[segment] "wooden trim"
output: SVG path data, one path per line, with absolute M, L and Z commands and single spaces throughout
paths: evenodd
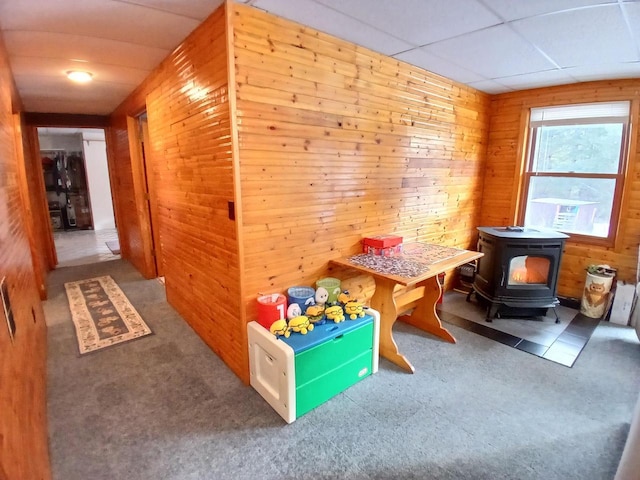
M 41 217 L 44 222 L 46 234 L 41 239 L 43 243 L 48 264 L 48 270 L 53 270 L 58 263 L 57 254 L 53 237 L 53 230 L 49 218 Z M 29 153 L 32 159 L 35 168 L 37 167 L 40 172 L 42 169 L 38 135 L 36 126 L 28 126 L 26 134 L 29 140 L 28 142 L 30 149 Z M 48 203 L 44 181 L 42 174 L 37 176 L 38 192 L 31 192 L 31 195 L 38 196 L 41 206 L 41 211 L 48 216 Z
M 510 216 L 517 224 L 522 225 L 524 221 L 524 206 L 526 203 L 523 199 L 528 190 L 528 183 L 525 185 L 526 180 L 524 176 L 526 171 L 529 160 L 530 140 L 530 130 L 529 126 L 530 112 L 529 108 L 522 109 L 520 120 L 520 132 L 524 132 L 519 137 L 516 154 L 519 161 L 519 168 L 516 169 L 512 193 L 513 203 L 512 201 Z
M 13 114 L 15 142 L 15 148 L 17 160 L 18 182 L 18 186 L 22 199 L 21 203 L 23 211 L 22 217 L 24 222 L 30 249 L 32 263 L 36 285 L 41 299 L 44 300 L 47 296 L 47 291 L 45 278 L 46 270 L 42 263 L 35 231 L 35 224 L 38 220 L 38 216 L 36 212 L 36 207 L 32 201 L 34 196 L 29 194 L 30 190 L 26 165 L 25 151 L 23 142 L 22 119 L 20 114 Z M 41 169 L 36 172 L 34 174 L 41 172 Z
M 27 124 L 36 127 L 64 127 L 87 128 L 105 128 L 109 126 L 109 117 L 100 115 L 67 114 L 47 113 L 28 112 L 24 114 Z
M 224 6 L 225 10 L 225 24 L 227 67 L 227 85 L 229 97 L 228 105 L 229 109 L 231 145 L 231 153 L 233 168 L 233 188 L 234 198 L 229 200 L 234 202 L 235 228 L 238 253 L 238 269 L 239 275 L 238 280 L 240 299 L 246 298 L 245 283 L 245 260 L 243 226 L 243 207 L 241 191 L 241 176 L 238 123 L 237 112 L 237 103 L 234 26 L 235 5 L 232 0 L 225 0 Z M 240 308 L 240 324 L 244 325 L 249 321 L 246 308 Z M 241 343 L 247 345 L 247 328 L 240 328 Z M 249 379 L 247 374 L 248 364 L 242 367 L 243 374 L 239 377 L 248 385 Z
M 146 185 L 144 163 L 142 159 L 141 146 L 139 135 L 139 126 L 138 119 L 131 116 L 127 116 L 127 130 L 129 146 L 135 203 L 140 223 L 140 233 L 143 244 L 145 272 L 142 272 L 145 278 L 155 278 L 157 274 L 156 264 L 153 255 L 153 247 L 149 207 L 145 197 L 146 189 Z
M 105 128 L 105 144 L 107 152 L 107 157 L 108 173 L 111 187 L 114 215 L 121 253 L 121 257 L 126 260 L 129 256 L 128 244 L 123 240 L 121 231 L 123 224 L 123 212 L 121 211 L 120 192 L 117 186 L 115 158 L 115 143 L 112 137 L 113 133 L 113 128 L 110 126 Z
M 622 240 L 624 237 L 626 224 L 623 220 L 622 212 L 627 211 L 630 200 L 631 189 L 630 185 L 633 172 L 637 170 L 635 162 L 632 162 L 632 156 L 635 156 L 638 146 L 638 133 L 640 110 L 640 100 L 636 99 L 631 99 L 631 104 L 629 120 L 627 131 L 628 138 L 625 146 L 623 172 L 624 181 L 619 201 L 617 203 L 618 209 L 617 213 L 618 217 L 618 221 L 616 225 L 616 230 L 613 234 L 615 239 L 614 244 L 615 251 L 622 251 Z
M 158 210 L 157 190 L 154 185 L 155 178 L 149 166 L 152 155 L 150 155 L 150 145 L 148 119 L 143 120 L 139 117 L 145 112 L 141 112 L 136 118 L 142 133 L 142 141 L 140 155 L 143 160 L 146 192 L 148 198 L 149 218 L 151 225 L 152 254 L 155 265 L 157 276 L 164 276 L 162 249 L 160 237 L 160 216 Z

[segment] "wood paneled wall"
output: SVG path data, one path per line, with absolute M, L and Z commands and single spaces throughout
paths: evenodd
M 23 189 L 23 200 L 26 210 L 25 223 L 29 236 L 36 283 L 42 300 L 47 299 L 46 277 L 47 273 L 54 268 L 57 262 L 57 257 L 52 239 L 52 230 L 42 170 L 42 164 L 37 143 L 37 133 L 35 129 L 27 125 L 24 116 L 21 114 L 21 121 L 17 129 L 17 150 L 19 169 L 21 176 L 21 184 L 26 185 L 27 189 Z
M 132 203 L 120 207 L 125 233 L 132 248 L 132 237 L 139 228 L 133 206 L 138 197 L 132 177 L 127 133 L 125 127 L 126 117 L 147 109 L 150 144 L 147 150 L 147 169 L 152 186 L 151 196 L 158 213 L 158 226 L 168 300 L 206 342 L 229 366 L 237 375 L 248 381 L 248 361 L 246 341 L 246 327 L 241 310 L 239 245 L 236 223 L 229 214 L 235 200 L 228 83 L 228 65 L 227 12 L 224 4 L 188 37 L 118 109 L 112 116 L 112 143 L 118 177 L 127 177 L 116 186 L 117 201 Z M 140 254 L 131 252 L 132 258 Z
M 255 318 L 257 293 L 281 291 L 292 285 L 314 285 L 316 280 L 329 274 L 329 259 L 360 252 L 361 237 L 392 232 L 403 236 L 406 241 L 421 240 L 465 248 L 475 247 L 488 131 L 490 101 L 488 95 L 388 57 L 250 7 L 234 5 L 234 36 L 238 135 L 242 213 L 242 236 L 245 264 L 243 279 L 246 290 L 245 304 L 248 319 Z M 346 279 L 353 273 L 342 270 L 331 274 Z
M 523 91 L 492 96 L 492 113 L 482 207 L 481 223 L 489 226 L 512 225 L 516 220 L 516 206 L 521 170 L 521 161 L 526 148 L 524 136 L 528 111 L 531 107 L 615 100 L 630 100 L 636 104 L 633 109 L 637 114 L 632 119 L 631 148 L 619 229 L 614 247 L 605 247 L 567 242 L 561 267 L 558 291 L 560 295 L 579 298 L 582 294 L 585 278 L 585 267 L 589 264 L 606 263 L 618 269 L 619 279 L 635 283 L 640 235 L 640 185 L 640 145 L 637 140 L 639 120 L 637 104 L 640 100 L 640 79 L 583 83 L 549 88 Z
M 50 479 L 47 434 L 45 386 L 46 350 L 46 328 L 33 266 L 25 218 L 27 211 L 23 202 L 25 175 L 21 170 L 19 149 L 23 148 L 21 142 L 19 113 L 20 107 L 9 66 L 3 40 L 0 34 L 0 279 L 6 277 L 16 327 L 15 338 L 11 340 L 4 314 L 0 308 L 0 477 L 8 479 Z

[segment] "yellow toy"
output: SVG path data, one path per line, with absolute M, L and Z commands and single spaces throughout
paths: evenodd
M 355 301 L 350 301 L 345 304 L 345 314 L 348 315 L 351 320 L 353 320 L 359 317 L 365 317 L 364 309 L 364 305 L 359 302 Z
M 317 304 L 319 305 L 312 305 L 307 307 L 305 312 L 305 316 L 307 316 L 312 324 L 325 324 L 324 310 L 325 311 L 324 305 Z
M 345 320 L 344 312 L 341 306 L 337 305 L 338 306 L 334 306 L 328 307 L 325 311 L 325 315 L 327 319 L 331 320 L 335 323 L 339 323 Z
M 308 317 L 302 315 L 289 320 L 288 326 L 292 331 L 301 333 L 302 334 L 307 334 L 308 331 L 312 331 L 314 329 L 314 325 L 310 322 Z
M 290 329 L 285 319 L 281 319 L 276 321 L 271 325 L 269 331 L 277 337 L 282 335 L 287 339 L 290 335 Z
M 355 299 L 351 297 L 351 296 L 348 290 L 344 290 L 338 295 L 337 300 L 341 305 L 344 305 L 350 301 L 354 301 Z

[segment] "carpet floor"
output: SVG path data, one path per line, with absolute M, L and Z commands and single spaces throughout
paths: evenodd
M 450 324 L 447 326 L 459 342 L 452 345 L 403 323 L 394 328 L 395 341 L 417 369 L 411 376 L 382 358 L 378 372 L 288 425 L 251 387 L 244 385 L 165 301 L 164 287 L 156 280 L 144 280 L 127 262 L 119 260 L 86 266 L 56 269 L 49 277 L 50 298 L 44 303 L 48 329 L 48 413 L 51 460 L 54 480 L 239 479 L 553 479 L 603 480 L 613 478 L 624 445 L 640 385 L 640 346 L 634 330 L 601 322 L 573 368 L 542 360 Z M 63 282 L 110 274 L 156 334 L 141 341 L 127 342 L 82 358 L 77 356 L 74 331 L 64 292 Z

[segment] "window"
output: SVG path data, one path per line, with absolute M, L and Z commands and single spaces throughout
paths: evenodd
M 570 234 L 573 240 L 604 241 L 613 241 L 618 222 L 626 161 L 630 103 L 625 101 L 535 108 L 531 108 L 528 160 L 525 167 L 521 223 L 529 227 L 549 228 Z

